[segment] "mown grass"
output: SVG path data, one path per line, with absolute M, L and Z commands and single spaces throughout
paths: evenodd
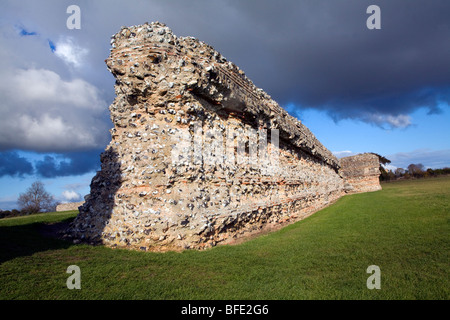
M 186 251 L 182 253 L 150 253 L 74 244 L 42 236 L 39 231 L 42 225 L 73 219 L 77 212 L 44 214 L 0 220 L 0 299 L 253 299 L 450 299 L 449 266 L 450 177 L 383 184 L 383 191 L 345 196 L 331 206 L 281 230 L 238 245 L 218 247 L 204 251 Z M 74 264 L 81 268 L 81 290 L 70 290 L 66 287 L 67 267 Z M 381 289 L 369 290 L 366 285 L 368 265 L 378 265 L 381 271 Z

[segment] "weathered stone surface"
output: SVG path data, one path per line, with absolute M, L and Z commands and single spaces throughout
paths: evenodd
M 344 182 L 345 193 L 357 193 L 381 190 L 381 186 L 379 182 L 380 171 L 379 168 L 380 164 L 378 155 L 370 153 L 366 153 L 353 156 L 345 157 L 340 159 L 341 169 L 340 169 Z
M 78 210 L 78 208 L 84 204 L 84 201 L 80 201 L 82 202 L 76 202 L 64 203 L 57 205 L 56 210 L 57 212 L 64 211 Z
M 210 46 L 192 37 L 179 38 L 164 24 L 152 23 L 122 29 L 111 38 L 112 49 L 106 64 L 116 79 L 116 98 L 109 108 L 114 127 L 111 131 L 112 140 L 101 157 L 102 168 L 92 180 L 90 194 L 67 233 L 69 237 L 103 244 L 140 250 L 165 250 L 202 249 L 221 243 L 229 243 L 265 229 L 277 227 L 304 218 L 336 200 L 344 193 L 344 182 L 339 172 L 340 166 L 338 159 L 327 150 L 303 124 L 291 116 L 263 91 L 255 86 L 236 65 L 230 62 Z M 272 137 L 276 137 L 276 128 L 279 134 L 279 144 L 269 140 L 265 153 L 278 156 L 267 168 L 250 162 L 229 162 L 242 144 L 249 155 L 256 149 L 254 141 L 243 133 L 266 132 Z M 199 159 L 195 149 L 196 132 L 203 132 L 201 146 L 224 147 L 225 161 L 208 162 L 205 157 Z M 217 135 L 210 137 L 204 133 L 210 132 L 242 132 L 231 139 L 232 144 L 225 144 Z M 179 148 L 185 134 L 193 136 L 193 148 L 185 147 L 174 157 L 174 148 Z

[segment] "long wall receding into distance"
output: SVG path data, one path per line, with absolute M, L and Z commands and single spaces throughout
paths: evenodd
M 91 182 L 91 192 L 77 217 L 67 231 L 67 236 L 80 240 L 116 247 L 158 251 L 208 248 L 220 243 L 230 243 L 256 233 L 302 219 L 333 202 L 345 193 L 340 162 L 300 121 L 292 117 L 263 91 L 255 86 L 236 65 L 228 61 L 210 46 L 192 37 L 177 37 L 163 24 L 157 22 L 122 29 L 112 37 L 110 57 L 105 62 L 116 79 L 116 98 L 109 108 L 114 127 L 111 131 L 112 140 L 101 156 L 102 168 Z

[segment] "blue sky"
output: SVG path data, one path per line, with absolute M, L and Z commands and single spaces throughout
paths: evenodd
M 241 68 L 253 82 L 267 92 L 292 115 L 301 120 L 329 150 L 340 156 L 366 152 L 375 152 L 392 160 L 391 168 L 406 167 L 411 163 L 419 163 L 432 168 L 450 166 L 450 41 L 450 3 L 439 1 L 378 1 L 352 0 L 341 2 L 319 0 L 249 1 L 228 0 L 220 1 L 103 1 L 15 1 L 3 0 L 0 15 L 0 201 L 0 210 L 16 208 L 16 198 L 36 180 L 42 181 L 49 192 L 60 202 L 81 200 L 89 191 L 90 181 L 100 167 L 100 154 L 110 140 L 109 129 L 113 127 L 109 117 L 108 107 L 114 99 L 114 79 L 107 69 L 104 60 L 109 54 L 111 35 L 119 31 L 121 26 L 156 21 L 165 22 L 178 36 L 194 36 L 210 44 Z M 368 30 L 366 26 L 366 9 L 371 3 L 381 6 L 382 30 Z M 67 29 L 67 6 L 77 4 L 81 10 L 81 30 Z
M 424 109 L 419 109 L 410 114 L 412 124 L 407 127 L 401 128 L 387 129 L 360 121 L 347 119 L 336 122 L 324 112 L 310 109 L 299 112 L 297 116 L 316 136 L 325 146 L 335 153 L 341 151 L 349 151 L 353 153 L 374 152 L 383 155 L 392 161 L 392 165 L 405 168 L 415 160 L 420 158 L 420 154 L 447 149 L 447 156 L 442 159 L 428 159 L 424 166 L 434 168 L 440 168 L 450 165 L 449 141 L 450 133 L 450 111 L 448 107 L 443 107 L 440 114 L 430 114 Z M 402 152 L 412 152 L 410 162 L 396 160 L 396 154 Z M 416 150 L 418 157 L 413 157 Z

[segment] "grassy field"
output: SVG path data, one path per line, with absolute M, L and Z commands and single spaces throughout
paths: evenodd
M 0 299 L 253 299 L 450 299 L 449 271 L 450 227 L 450 178 L 441 178 L 383 184 L 383 191 L 342 197 L 338 202 L 306 219 L 278 231 L 235 246 L 221 246 L 204 251 L 188 251 L 181 253 L 149 253 L 72 244 L 64 241 L 44 237 L 39 231 L 43 225 L 73 219 L 77 212 L 41 214 L 0 220 Z M 81 290 L 69 290 L 66 286 L 67 275 L 66 270 L 69 265 L 78 265 L 81 270 Z M 365 284 L 369 275 L 366 270 L 369 265 L 378 265 L 381 271 L 381 289 L 369 290 Z

